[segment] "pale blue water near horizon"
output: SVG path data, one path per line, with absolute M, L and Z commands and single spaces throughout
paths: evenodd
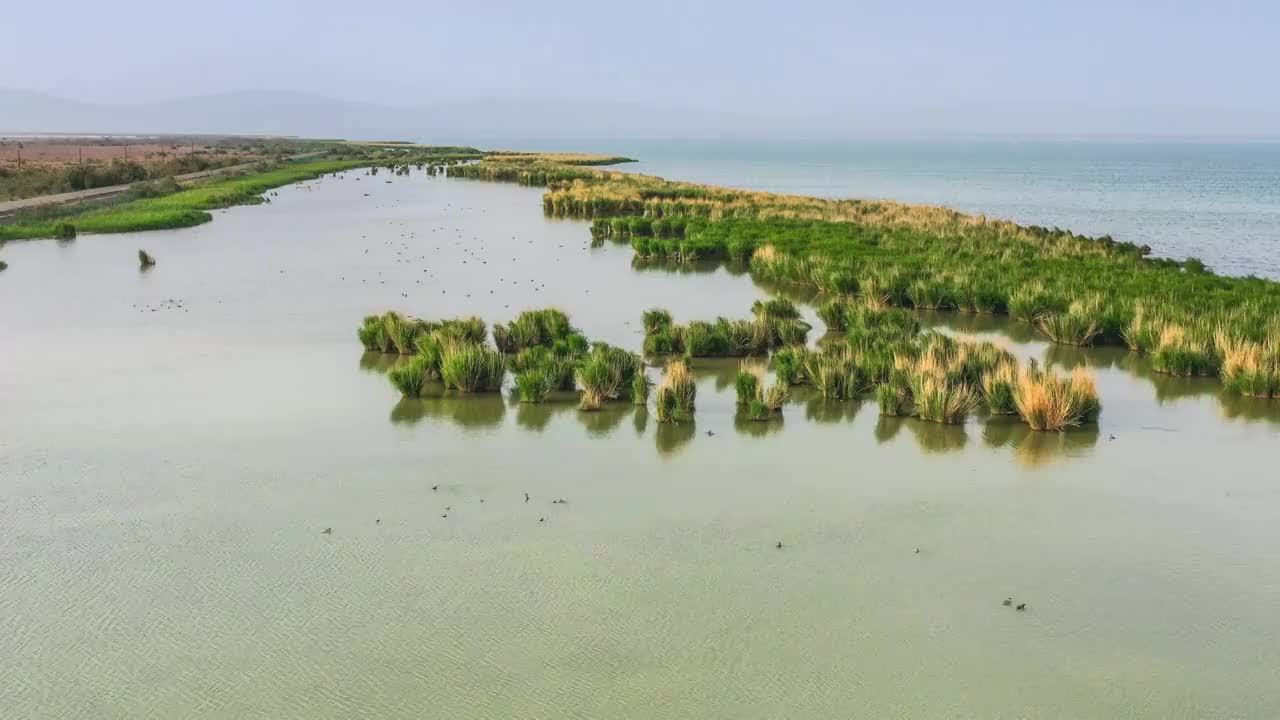
M 607 152 L 639 159 L 618 169 L 689 181 L 812 196 L 876 198 L 939 205 L 1028 224 L 1071 229 L 1078 233 L 1149 245 L 1153 255 L 1181 259 L 1199 257 L 1220 274 L 1249 275 L 1280 279 L 1280 143 L 1153 140 L 1064 140 L 979 138 L 950 140 L 768 141 L 726 140 L 587 140 L 571 142 L 510 139 L 489 141 L 485 147 Z

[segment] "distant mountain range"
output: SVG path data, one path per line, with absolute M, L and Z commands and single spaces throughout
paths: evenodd
M 246 91 L 134 104 L 100 104 L 58 98 L 32 91 L 0 89 L 0 132 L 91 133 L 224 133 L 284 135 L 355 139 L 394 139 L 471 144 L 504 138 L 576 140 L 631 138 L 808 138 L 829 139 L 874 134 L 985 135 L 1280 137 L 1280 112 L 1217 111 L 1189 108 L 1094 108 L 1066 103 L 1023 105 L 976 103 L 962 106 L 897 109 L 874 108 L 862 111 L 820 114 L 802 113 L 771 107 L 756 114 L 582 99 L 493 99 L 396 106 L 353 102 L 294 92 Z

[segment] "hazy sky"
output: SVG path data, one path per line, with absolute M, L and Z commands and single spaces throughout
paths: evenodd
M 398 104 L 426 104 L 433 100 L 508 96 L 596 98 L 767 112 L 841 111 L 880 105 L 904 107 L 978 101 L 1051 101 L 1113 106 L 1164 105 L 1280 111 L 1279 1 L 1228 2 L 969 0 L 702 2 L 696 0 L 487 2 L 483 0 L 327 2 L 262 0 L 193 4 L 146 1 L 11 2 L 3 10 L 0 84 L 84 100 L 137 101 L 250 89 L 293 90 L 353 100 Z

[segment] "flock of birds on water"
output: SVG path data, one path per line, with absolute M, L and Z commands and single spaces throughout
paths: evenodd
M 399 233 L 398 239 L 384 241 L 383 245 L 394 250 L 396 264 L 423 263 L 422 272 L 427 275 L 427 280 L 439 280 L 438 276 L 427 263 L 427 256 L 420 254 L 415 257 L 409 243 L 418 238 L 415 231 Z M 460 261 L 464 266 L 469 260 L 478 261 L 482 265 L 488 265 L 488 260 L 481 255 L 486 247 L 483 240 L 473 234 L 470 238 L 472 245 L 462 245 L 467 239 L 460 229 L 454 228 L 453 247 L 461 249 L 465 258 Z M 153 307 L 146 305 L 133 307 L 141 312 L 164 310 L 178 310 L 187 311 L 181 300 L 170 298 Z M 1027 603 L 1022 602 L 1015 605 L 1012 597 L 1005 599 L 1001 605 L 1020 611 L 1027 610 Z M 546 283 L 530 277 L 528 282 L 534 292 L 546 289 Z M 472 208 L 455 207 L 450 203 L 445 203 L 444 210 L 468 211 Z M 512 286 L 520 284 L 520 280 L 514 278 L 509 281 L 500 276 L 498 283 L 509 282 Z M 569 503 L 564 498 L 555 498 L 550 504 L 562 505 Z M 445 225 L 431 228 L 432 233 L 449 231 Z M 380 269 L 375 280 L 377 284 L 386 285 Z M 453 507 L 447 504 L 441 517 L 447 519 Z M 333 535 L 334 527 L 326 527 L 320 533 L 324 535 Z M 779 550 L 784 549 L 783 541 L 777 540 L 774 547 Z M 531 496 L 525 491 L 523 500 L 527 505 L 531 500 Z M 707 430 L 705 434 L 709 437 L 715 436 L 714 430 Z M 401 298 L 409 298 L 409 293 L 400 291 Z M 440 252 L 440 244 L 433 246 L 433 252 Z M 439 485 L 433 485 L 430 489 L 434 492 L 439 490 Z M 540 516 L 539 523 L 545 524 L 546 516 Z M 422 285 L 422 279 L 417 279 L 414 284 L 418 286 Z M 518 263 L 518 257 L 511 257 L 511 263 Z M 368 284 L 369 278 L 362 278 L 361 283 Z M 375 518 L 375 524 L 381 525 L 381 518 Z M 370 248 L 364 248 L 363 254 L 368 255 Z M 920 554 L 920 548 L 916 547 L 913 554 Z M 304 185 L 303 189 L 310 191 L 312 187 Z M 362 235 L 361 240 L 368 240 L 367 235 Z M 441 294 L 447 294 L 447 290 L 441 288 Z M 470 298 L 472 293 L 464 293 L 465 297 Z M 340 280 L 345 281 L 347 276 L 341 275 Z M 494 289 L 489 289 L 488 294 L 494 294 Z M 527 244 L 533 245 L 533 240 L 528 240 Z M 399 205 L 399 201 L 394 201 L 393 205 Z M 564 244 L 558 244 L 558 248 L 563 248 Z M 485 503 L 483 497 L 478 502 Z M 281 268 L 280 273 L 284 274 L 285 270 Z M 512 234 L 512 240 L 518 239 Z M 367 198 L 370 193 L 363 193 Z M 273 191 L 272 196 L 278 195 Z M 589 289 L 584 293 L 589 294 Z
M 486 256 L 487 244 L 478 234 L 464 234 L 462 229 L 445 225 L 437 225 L 428 229 L 432 235 L 439 233 L 430 249 L 436 255 L 430 259 L 425 253 L 426 247 L 413 247 L 412 242 L 421 239 L 417 230 L 408 230 L 398 233 L 397 238 L 382 241 L 382 248 L 393 251 L 392 263 L 412 266 L 418 264 L 424 277 L 414 279 L 412 287 L 407 285 L 398 291 L 399 298 L 408 299 L 414 291 L 424 290 L 427 286 L 444 280 L 433 261 L 439 262 L 441 249 L 459 251 L 462 255 L 455 261 L 460 265 L 487 265 L 508 262 L 517 269 L 522 260 L 519 256 L 511 256 L 509 262 Z M 477 289 L 474 294 L 494 295 L 506 285 L 514 290 L 526 289 L 534 293 L 546 292 L 548 283 L 535 277 L 524 278 L 513 277 L 519 270 L 514 268 L 510 273 L 496 275 L 496 288 L 486 288 L 487 294 Z M 362 284 L 386 285 L 391 276 L 378 269 L 373 276 L 359 278 Z M 477 209 L 446 202 L 441 210 L 445 213 L 466 214 Z M 392 200 L 385 206 L 375 204 L 375 208 L 395 208 L 400 206 L 400 200 Z M 369 255 L 374 246 L 362 248 L 362 254 Z M 474 292 L 462 291 L 462 297 L 471 298 Z M 440 286 L 438 294 L 447 295 L 448 289 Z M 565 243 L 556 243 L 556 249 L 565 249 Z M 342 274 L 338 280 L 346 282 L 349 276 Z M 401 227 L 409 226 L 407 221 L 398 221 Z M 560 263 L 562 258 L 553 257 L 551 262 Z M 530 239 L 524 243 L 529 246 L 534 245 L 534 240 Z M 368 235 L 361 235 L 361 241 L 369 241 Z M 583 289 L 583 295 L 590 295 L 590 289 Z M 486 214 L 486 210 L 480 207 L 479 214 Z M 511 240 L 518 241 L 517 235 L 511 235 Z M 510 309 L 510 304 L 503 304 L 503 309 Z M 484 282 L 494 279 L 486 276 Z M 370 197 L 371 193 L 364 193 L 364 197 Z M 589 248 L 589 241 L 583 244 Z
M 1022 602 L 1015 605 L 1012 597 L 1008 597 L 1001 604 L 1006 607 L 1013 607 L 1018 611 L 1027 611 L 1027 602 Z M 551 504 L 560 505 L 568 504 L 568 500 L 561 498 L 552 499 Z M 447 519 L 452 509 L 452 505 L 446 505 L 441 518 Z M 330 526 L 323 529 L 320 534 L 325 535 L 334 535 L 334 528 Z M 527 505 L 532 499 L 528 492 L 523 492 L 523 502 Z M 774 547 L 779 550 L 785 549 L 782 540 L 776 540 Z M 431 492 L 438 492 L 441 487 L 437 484 L 431 486 Z M 539 516 L 539 523 L 545 524 L 547 516 Z M 912 552 L 917 555 L 921 553 L 921 549 L 917 546 Z M 381 518 L 375 518 L 375 524 L 381 525 Z M 482 505 L 486 501 L 480 497 L 479 501 Z

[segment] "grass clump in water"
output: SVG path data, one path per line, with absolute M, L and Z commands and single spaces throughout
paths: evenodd
M 641 320 L 645 330 L 644 353 L 651 355 L 665 355 L 682 354 L 687 358 L 706 357 L 744 357 L 767 354 L 770 350 L 791 345 L 801 345 L 805 343 L 810 326 L 798 317 L 789 317 L 799 313 L 790 301 L 779 299 L 755 303 L 755 318 L 748 320 L 732 320 L 721 317 L 712 322 L 692 321 L 684 325 L 675 325 L 666 310 L 654 309 L 644 313 Z
M 1233 338 L 1220 331 L 1216 337 L 1216 344 L 1222 358 L 1221 367 L 1221 376 L 1225 386 L 1230 390 L 1249 397 L 1266 398 L 1280 398 L 1280 333 L 1261 342 Z
M 365 317 L 362 324 L 357 331 L 357 336 L 366 351 L 384 353 L 390 342 L 385 333 L 385 327 L 382 320 L 382 316 L 372 315 Z
M 634 354 L 604 343 L 597 343 L 578 368 L 576 378 L 581 390 L 580 408 L 584 410 L 598 410 L 603 402 L 618 399 L 624 391 L 630 390 L 637 374 L 643 374 L 643 364 L 640 358 Z
M 421 356 L 416 356 L 393 368 L 388 372 L 387 376 L 392 385 L 404 396 L 414 398 L 419 397 L 427 382 L 438 374 L 432 367 L 429 360 Z
M 471 344 L 448 344 L 443 349 L 441 357 L 440 374 L 446 386 L 462 392 L 480 392 L 500 390 L 506 370 L 506 358 L 501 352 L 483 346 Z
M 681 359 L 669 363 L 656 389 L 655 398 L 657 421 L 661 423 L 680 423 L 692 420 L 696 399 L 696 384 L 689 366 Z
M 1018 413 L 1015 399 L 1015 389 L 1019 381 L 1017 363 L 1001 363 L 996 368 L 985 373 L 982 377 L 982 397 L 990 412 L 997 415 L 1010 415 Z
M 642 366 L 638 369 L 633 378 L 631 384 L 631 399 L 633 404 L 639 406 L 643 406 L 647 404 L 648 399 L 650 392 L 651 384 Z
M 741 363 L 735 382 L 738 405 L 746 409 L 747 418 L 756 421 L 767 420 L 780 412 L 790 395 L 789 387 L 780 381 L 766 388 L 765 379 L 765 365 L 761 362 L 748 362 Z
M 1019 416 L 1035 431 L 1059 431 L 1083 424 L 1096 422 L 1101 409 L 1093 378 L 1079 368 L 1069 378 L 1058 375 L 1050 371 L 1043 371 L 1033 365 L 1021 374 L 1014 393 L 1014 400 Z
M 1160 332 L 1156 347 L 1151 353 L 1152 369 L 1159 373 L 1182 377 L 1212 376 L 1218 374 L 1220 363 L 1213 340 L 1188 331 L 1181 326 L 1173 324 L 1165 324 Z
M 765 370 L 762 363 L 742 362 L 735 379 L 735 386 L 738 406 L 746 406 L 755 400 L 762 390 L 764 383 Z
M 496 324 L 492 328 L 495 344 L 501 352 L 512 353 L 539 346 L 545 347 L 562 356 L 584 354 L 588 349 L 588 343 L 585 337 L 572 326 L 566 313 L 554 307 L 523 312 L 506 325 Z
M 552 388 L 552 378 L 550 373 L 542 367 L 534 367 L 514 375 L 514 385 L 519 401 L 523 403 L 542 403 Z
M 553 390 L 572 391 L 575 387 L 575 377 L 579 362 L 579 357 L 557 355 L 546 347 L 539 346 L 523 350 L 511 357 L 510 363 L 512 370 L 518 373 L 538 368 L 545 373 Z
M 770 359 L 771 365 L 779 382 L 788 385 L 798 385 L 805 384 L 808 380 L 805 370 L 806 366 L 806 360 L 811 351 L 801 347 L 785 347 L 776 351 Z
M 754 316 L 758 318 L 770 318 L 780 320 L 794 320 L 802 317 L 796 305 L 789 299 L 778 297 L 765 300 L 755 300 L 751 309 Z
M 1156 348 L 1159 343 L 1161 332 L 1164 327 L 1165 323 L 1149 315 L 1143 306 L 1139 305 L 1135 310 L 1134 316 L 1123 329 L 1121 334 L 1125 344 L 1129 349 L 1138 352 L 1150 352 Z
M 659 308 L 653 308 L 642 313 L 642 322 L 645 334 L 650 335 L 662 332 L 671 328 L 673 323 L 671 313 L 665 309 Z
M 389 311 L 381 315 L 366 316 L 357 331 L 357 337 L 367 351 L 411 355 L 423 353 L 423 338 L 435 337 L 435 342 L 425 346 L 437 352 L 439 343 L 464 344 L 483 344 L 486 334 L 486 327 L 478 317 L 432 322 L 403 315 L 394 311 Z
M 141 268 L 149 268 L 155 266 L 156 262 L 153 256 L 152 256 L 143 249 L 138 249 L 138 257 Z
M 963 423 L 968 414 L 977 407 L 979 399 L 976 393 L 967 385 L 951 383 L 944 377 L 929 373 L 922 373 L 913 377 L 911 386 L 912 396 L 915 406 L 915 415 L 923 420 L 947 424 L 958 424 Z
M 1101 309 L 1101 301 L 1074 301 L 1064 312 L 1047 312 L 1039 315 L 1035 323 L 1043 333 L 1056 343 L 1079 346 L 1091 346 L 1104 329 L 1100 321 Z
M 882 416 L 896 417 L 907 414 L 906 409 L 911 403 L 911 396 L 907 379 L 902 375 L 877 386 L 874 392 L 875 399 Z
M 819 353 L 807 352 L 799 354 L 803 365 L 803 374 L 822 397 L 829 399 L 852 399 L 864 386 L 861 372 L 856 363 L 853 353 L 846 349 L 838 349 Z

